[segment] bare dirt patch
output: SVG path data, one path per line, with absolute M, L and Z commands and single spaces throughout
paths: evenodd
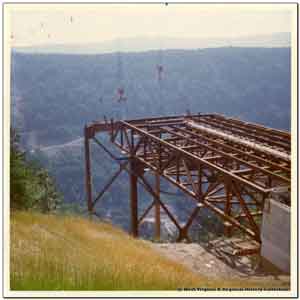
M 282 273 L 278 270 L 262 267 L 259 258 L 254 256 L 230 257 L 224 255 L 223 257 L 215 253 L 214 250 L 195 243 L 151 243 L 151 247 L 160 253 L 169 258 L 188 267 L 191 270 L 212 279 L 249 279 L 253 281 L 259 281 L 263 280 L 270 281 L 275 280 L 284 283 L 289 283 L 290 279 L 290 276 Z

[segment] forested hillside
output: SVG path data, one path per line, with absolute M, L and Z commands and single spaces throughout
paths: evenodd
M 122 75 L 119 71 L 117 54 L 85 55 L 24 54 L 13 52 L 12 57 L 11 93 L 12 97 L 12 121 L 14 126 L 20 129 L 22 144 L 35 158 L 39 158 L 55 177 L 65 197 L 65 201 L 83 201 L 84 180 L 82 135 L 84 124 L 94 120 L 120 116 L 122 111 L 126 111 L 126 118 L 137 118 L 162 115 L 184 113 L 188 110 L 194 113 L 201 112 L 216 112 L 281 129 L 290 130 L 290 48 L 241 48 L 228 47 L 222 48 L 191 50 L 165 50 L 160 54 L 156 51 L 122 54 Z M 126 224 L 127 194 L 128 186 L 124 175 L 106 197 L 100 207 L 106 215 L 117 223 Z M 94 179 L 95 187 L 103 185 L 114 170 L 109 160 L 103 160 L 104 154 L 98 154 L 97 161 L 99 162 Z M 127 100 L 126 105 L 118 103 L 116 91 L 121 79 L 124 83 Z M 164 67 L 161 99 L 159 95 L 156 67 L 160 59 Z M 142 196 L 145 203 L 147 197 Z

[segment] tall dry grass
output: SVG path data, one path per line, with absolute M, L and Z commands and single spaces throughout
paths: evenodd
M 154 251 L 143 241 L 134 239 L 124 232 L 108 224 L 88 220 L 80 217 L 45 215 L 36 213 L 14 212 L 11 217 L 10 280 L 11 290 L 173 290 L 184 287 L 203 287 L 256 286 L 260 284 L 252 284 L 246 281 L 224 282 L 213 281 L 192 272 L 181 265 L 167 259 Z
M 201 278 L 190 272 L 182 266 L 167 260 L 154 252 L 143 242 L 132 238 L 125 233 L 107 224 L 89 221 L 78 217 L 67 217 L 17 212 L 13 214 L 11 221 L 11 289 L 18 290 L 154 290 L 175 289 L 179 287 L 185 287 L 198 286 L 201 282 Z

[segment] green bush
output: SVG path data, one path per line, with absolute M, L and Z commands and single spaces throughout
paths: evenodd
M 59 205 L 61 201 L 61 196 L 57 191 L 53 180 L 45 169 L 41 168 L 36 162 L 32 161 L 26 160 L 26 153 L 21 151 L 19 144 L 19 137 L 15 129 L 11 129 L 10 161 L 10 204 L 12 209 L 36 209 L 46 213 L 56 209 Z

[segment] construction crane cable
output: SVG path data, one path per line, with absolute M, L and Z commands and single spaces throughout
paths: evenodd
M 122 54 L 120 49 L 120 45 L 118 43 L 118 48 L 116 53 L 117 57 L 117 75 L 116 73 L 117 81 L 117 102 L 122 106 L 118 107 L 120 108 L 120 119 L 125 119 L 127 116 L 127 109 L 126 104 L 127 98 L 125 94 L 124 77 L 123 71 L 123 67 Z M 117 118 L 118 120 L 118 115 Z
M 162 113 L 163 105 L 163 101 L 162 86 L 164 69 L 163 62 L 163 56 L 161 44 L 161 40 L 160 42 L 159 49 L 158 48 L 157 57 L 157 63 L 156 67 L 157 73 L 158 93 L 159 111 L 161 113 Z

